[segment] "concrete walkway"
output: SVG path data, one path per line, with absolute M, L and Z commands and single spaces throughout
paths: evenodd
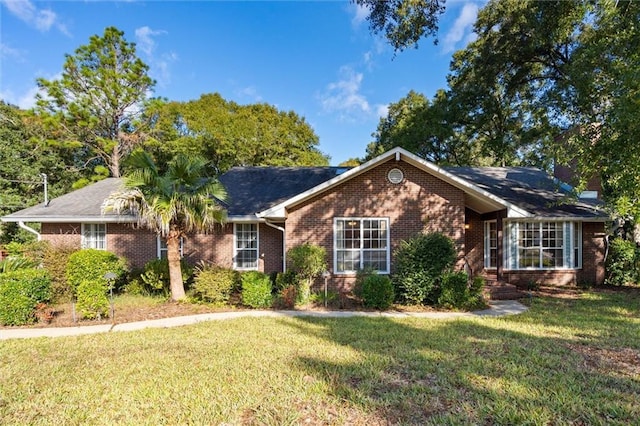
M 524 313 L 528 308 L 517 301 L 503 300 L 490 302 L 490 307 L 486 310 L 470 312 L 412 312 L 408 313 L 387 311 L 388 312 L 340 311 L 293 311 L 250 310 L 244 311 L 211 313 L 167 318 L 137 322 L 88 326 L 49 328 L 27 328 L 5 329 L 0 330 L 0 340 L 25 338 L 74 336 L 98 333 L 139 330 L 149 328 L 165 328 L 196 324 L 204 321 L 225 320 L 246 317 L 308 317 L 331 318 L 363 317 L 416 318 L 441 319 L 479 317 L 495 317 Z

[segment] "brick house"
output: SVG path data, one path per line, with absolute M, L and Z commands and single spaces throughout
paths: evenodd
M 539 169 L 517 167 L 495 168 L 439 167 L 397 147 L 356 168 L 324 167 L 235 167 L 219 178 L 230 194 L 227 202 L 228 222 L 209 233 L 188 236 L 182 243 L 182 255 L 192 263 L 203 260 L 240 270 L 281 271 L 286 268 L 286 250 L 302 243 L 313 243 L 326 248 L 332 285 L 339 289 L 349 289 L 359 268 L 372 267 L 385 275 L 393 272 L 393 252 L 401 241 L 421 232 L 440 232 L 453 239 L 458 251 L 457 268 L 523 287 L 531 282 L 567 285 L 581 283 L 601 284 L 604 280 L 605 223 L 608 219 L 596 199 L 568 200 L 568 187 Z M 166 255 L 163 243 L 151 232 L 133 227 L 133 217 L 101 213 L 103 200 L 122 185 L 119 179 L 110 178 L 52 200 L 47 206 L 39 205 L 2 217 L 5 222 L 41 223 L 39 237 L 53 243 L 110 250 L 128 259 L 132 267 L 141 267 L 149 260 Z

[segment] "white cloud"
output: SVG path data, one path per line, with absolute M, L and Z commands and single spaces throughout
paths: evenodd
M 166 31 L 158 30 L 154 31 L 154 30 L 147 26 L 135 29 L 135 34 L 137 42 L 137 47 L 143 52 L 149 56 L 152 56 L 154 51 L 156 47 L 156 43 L 153 37 L 159 35 L 166 34 Z
M 360 93 L 360 90 L 364 74 L 355 72 L 351 67 L 343 66 L 340 70 L 340 80 L 329 84 L 324 93 L 320 95 L 320 99 L 323 110 L 327 112 L 340 112 L 345 117 L 355 114 L 361 113 L 370 114 L 371 108 L 365 96 Z
M 36 96 L 40 90 L 37 86 L 33 86 L 25 92 L 21 94 L 15 94 L 10 90 L 6 92 L 0 92 L 0 99 L 10 104 L 15 105 L 22 109 L 29 109 L 34 107 L 36 103 Z
M 466 41 L 475 39 L 472 32 L 469 33 L 473 26 L 476 20 L 479 7 L 474 3 L 468 3 L 463 6 L 458 17 L 446 35 L 443 42 L 443 49 L 445 53 L 447 53 L 455 50 L 457 44 L 464 39 Z
M 30 0 L 0 0 L 0 4 L 4 5 L 11 14 L 31 26 L 42 32 L 48 32 L 53 26 L 65 35 L 70 35 L 65 25 L 61 23 L 56 13 L 49 9 L 38 9 Z
M 376 110 L 378 118 L 385 117 L 389 116 L 388 115 L 389 110 L 389 106 L 388 104 L 382 105 L 380 104 L 376 106 Z
M 0 42 L 0 58 L 6 58 L 10 57 L 15 58 L 19 60 L 23 60 L 24 52 L 20 50 L 16 49 L 15 49 L 4 43 Z
M 263 98 L 262 97 L 254 86 L 249 86 L 236 90 L 236 94 L 240 97 L 250 98 L 253 102 L 262 102 Z
M 150 67 L 150 74 L 157 80 L 159 85 L 164 86 L 170 83 L 171 78 L 170 65 L 178 59 L 177 55 L 172 52 L 156 55 L 157 44 L 154 37 L 161 35 L 167 34 L 167 32 L 162 30 L 154 30 L 147 26 L 143 26 L 135 30 L 136 46 L 141 52 L 145 54 Z
M 351 21 L 353 27 L 358 27 L 366 20 L 370 13 L 370 10 L 365 6 L 354 4 L 352 7 L 353 17 Z

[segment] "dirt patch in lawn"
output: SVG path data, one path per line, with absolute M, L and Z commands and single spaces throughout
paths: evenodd
M 586 368 L 606 373 L 616 373 L 626 376 L 640 376 L 640 351 L 630 348 L 620 348 L 612 349 L 600 348 L 577 344 L 568 344 L 567 346 L 572 350 L 580 354 L 584 360 L 584 364 Z

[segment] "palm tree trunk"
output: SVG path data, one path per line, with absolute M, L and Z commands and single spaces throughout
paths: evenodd
M 169 271 L 171 295 L 171 300 L 177 301 L 185 298 L 185 293 L 184 284 L 182 279 L 180 249 L 180 236 L 176 233 L 170 232 L 167 238 L 167 255 Z

